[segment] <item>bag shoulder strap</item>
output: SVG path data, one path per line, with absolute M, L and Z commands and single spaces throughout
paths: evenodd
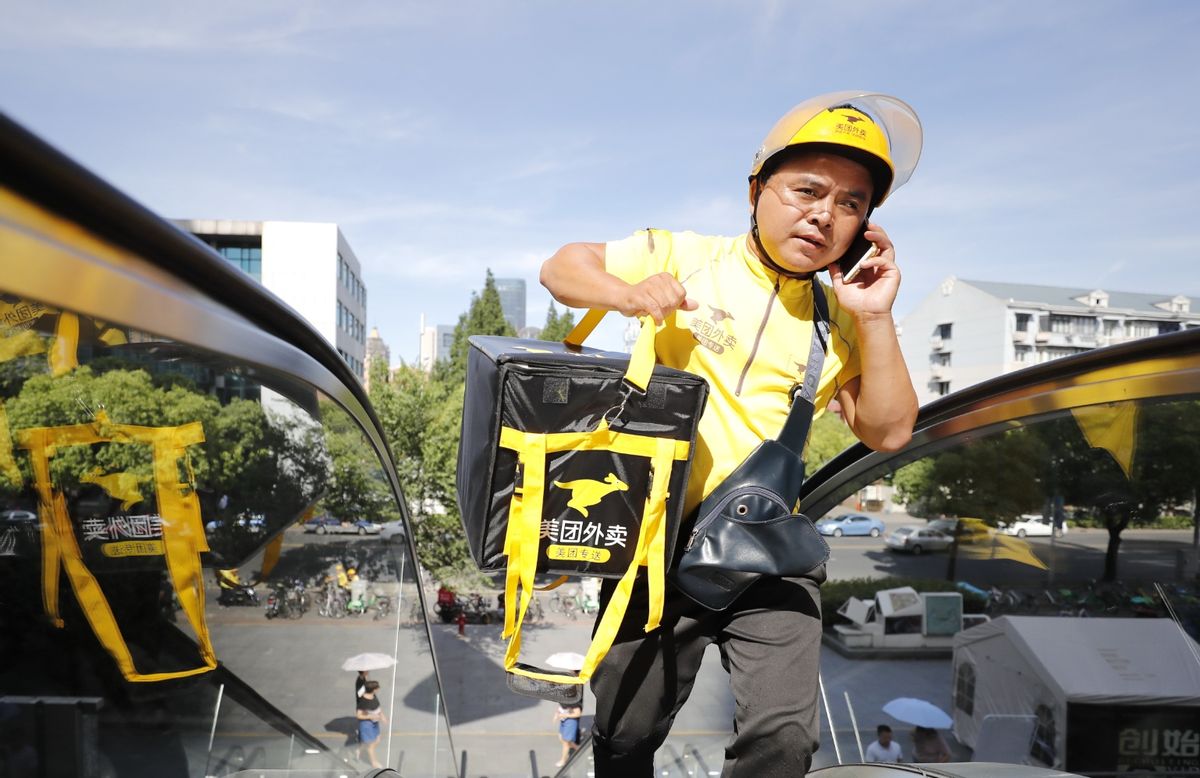
M 828 304 L 822 285 L 814 277 L 811 282 L 812 286 L 814 315 L 809 355 L 802 382 L 793 390 L 791 409 L 777 440 L 798 456 L 802 456 L 815 410 L 815 400 L 827 350 L 830 331 L 830 320 Z

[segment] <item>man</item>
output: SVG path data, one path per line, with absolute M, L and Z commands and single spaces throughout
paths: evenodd
M 880 724 L 877 728 L 877 741 L 869 744 L 866 753 L 866 762 L 900 763 L 903 757 L 901 747 L 892 738 L 892 731 L 889 726 Z
M 763 439 L 777 436 L 788 414 L 790 398 L 808 363 L 814 313 L 813 274 L 828 268 L 832 288 L 826 290 L 832 331 L 814 405 L 821 411 L 836 395 L 844 418 L 859 439 L 876 450 L 897 450 L 909 441 L 918 404 L 898 345 L 891 313 L 900 278 L 892 243 L 879 224 L 870 223 L 865 235 L 879 250 L 851 283 L 835 264 L 863 230 L 870 212 L 913 172 L 920 147 L 920 125 L 909 106 L 891 97 L 842 92 L 806 101 L 778 122 L 755 157 L 749 181 L 750 232 L 732 239 L 650 230 L 613 243 L 568 243 L 543 265 L 540 279 L 557 300 L 571 306 L 616 310 L 627 316 L 650 316 L 660 327 L 655 343 L 658 362 L 705 376 L 712 390 L 700 426 L 684 510 L 687 516 Z M 614 644 L 591 681 L 598 703 L 593 729 L 596 776 L 651 776 L 653 757 L 688 695 L 707 644 L 718 644 L 736 701 L 735 735 L 727 748 L 723 776 L 802 776 L 817 745 L 817 664 L 821 632 L 818 588 L 825 576 L 823 565 L 796 579 L 763 578 L 725 611 L 713 613 L 669 588 L 660 629 L 644 634 L 644 576 Z M 616 582 L 607 581 L 601 596 L 606 603 Z

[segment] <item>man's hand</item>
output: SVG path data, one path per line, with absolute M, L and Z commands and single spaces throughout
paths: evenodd
M 841 268 L 835 262 L 828 267 L 834 292 L 841 307 L 854 314 L 868 316 L 884 314 L 890 314 L 900 285 L 900 272 L 895 260 L 894 246 L 884 230 L 875 223 L 869 223 L 866 238 L 877 246 L 878 250 L 875 256 L 863 262 L 859 273 L 851 283 L 844 282 Z
M 658 326 L 673 312 L 678 309 L 688 311 L 695 310 L 698 306 L 697 302 L 688 298 L 686 290 L 678 280 L 668 273 L 660 273 L 628 287 L 617 309 L 621 314 L 632 317 L 650 315 Z

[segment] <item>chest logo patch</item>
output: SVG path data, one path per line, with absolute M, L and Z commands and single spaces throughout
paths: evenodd
M 714 353 L 721 354 L 737 345 L 737 338 L 731 331 L 734 317 L 730 312 L 712 305 L 705 305 L 712 312 L 708 318 L 696 316 L 691 319 L 690 326 L 694 340 L 698 343 Z

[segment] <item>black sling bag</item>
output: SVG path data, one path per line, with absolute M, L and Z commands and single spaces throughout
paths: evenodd
M 809 357 L 801 385 L 793 392 L 791 409 L 777 440 L 765 440 L 701 503 L 683 554 L 671 577 L 676 586 L 692 599 L 710 610 L 724 610 L 759 577 L 766 575 L 783 577 L 802 576 L 828 560 L 829 547 L 806 516 L 792 513 L 806 474 L 802 457 L 815 409 L 814 404 L 830 331 L 827 303 L 822 286 L 813 278 L 814 317 Z

